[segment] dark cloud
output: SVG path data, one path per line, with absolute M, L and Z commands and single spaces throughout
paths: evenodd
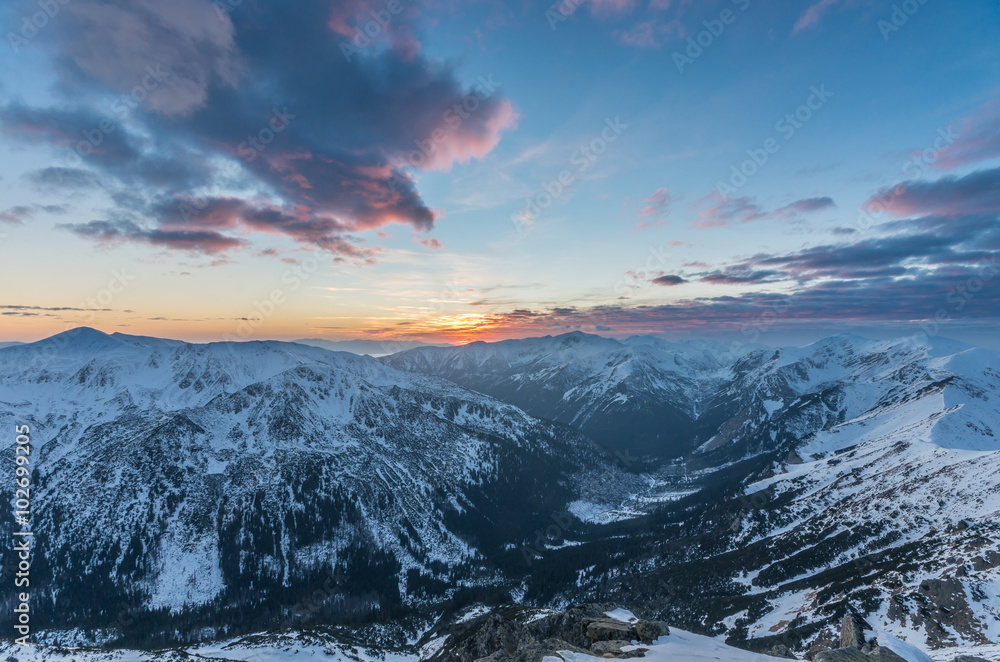
M 125 241 L 144 243 L 158 247 L 169 248 L 215 254 L 242 247 L 247 243 L 240 239 L 230 237 L 217 232 L 207 231 L 147 229 L 129 220 L 113 221 L 97 220 L 82 224 L 65 224 L 57 226 L 71 231 L 79 236 L 103 243 L 111 243 Z
M 989 212 L 1000 213 L 1000 168 L 988 170 L 981 170 L 962 177 L 947 177 L 933 181 L 907 181 L 879 191 L 864 204 L 865 209 L 871 212 L 883 212 L 897 217 L 934 215 L 950 217 Z
M 831 197 L 817 197 L 798 200 L 775 211 L 773 215 L 791 215 L 797 213 L 809 213 L 837 207 Z
M 100 224 L 73 226 L 78 234 L 103 241 L 132 240 L 211 252 L 247 243 L 229 231 L 280 232 L 344 257 L 367 260 L 375 253 L 350 236 L 392 223 L 406 224 L 423 233 L 433 229 L 436 214 L 420 199 L 411 170 L 443 170 L 487 155 L 518 116 L 488 72 L 470 85 L 460 83 L 450 66 L 421 56 L 415 7 L 407 8 L 373 45 L 350 50 L 355 29 L 371 19 L 368 1 L 338 3 L 304 0 L 291 11 L 280 1 L 240 3 L 229 13 L 204 0 L 185 0 L 175 3 L 75 0 L 45 38 L 58 63 L 62 94 L 75 101 L 90 100 L 86 105 L 37 108 L 12 103 L 0 110 L 0 126 L 16 139 L 50 144 L 65 154 L 64 162 L 29 176 L 37 185 L 85 188 L 105 179 L 116 209 Z M 173 208 L 185 200 L 208 197 L 208 205 L 230 210 L 188 215 L 180 228 Z M 110 94 L 117 95 L 104 112 L 96 111 Z M 124 211 L 142 218 L 120 221 Z M 219 215 L 239 220 L 219 224 Z
M 658 285 L 669 286 L 674 286 L 683 284 L 687 282 L 685 279 L 677 275 L 661 275 L 661 276 L 654 278 L 651 282 Z
M 698 280 L 714 284 L 726 284 L 731 285 L 768 283 L 783 279 L 779 272 L 771 270 L 757 270 L 744 266 L 737 266 L 704 275 Z
M 0 310 L 19 311 L 37 311 L 60 312 L 112 312 L 112 309 L 107 309 L 68 307 L 48 307 L 36 306 L 14 305 L 0 305 Z
M 699 219 L 690 224 L 694 227 L 709 228 L 724 227 L 739 223 L 746 223 L 750 221 L 793 217 L 800 214 L 811 213 L 836 207 L 831 197 L 821 197 L 801 199 L 772 211 L 767 211 L 750 197 L 724 197 L 716 191 L 701 200 L 703 207 L 698 213 Z
M 32 171 L 26 174 L 26 179 L 35 186 L 42 189 L 86 189 L 91 190 L 101 186 L 103 182 L 98 174 L 92 171 L 78 168 L 52 166 L 38 170 Z
M 621 333 L 649 333 L 667 331 L 741 330 L 759 335 L 776 326 L 797 324 L 893 323 L 940 318 L 944 324 L 960 320 L 997 320 L 1000 307 L 1000 263 L 996 254 L 981 262 L 960 268 L 935 269 L 907 279 L 875 278 L 864 280 L 829 280 L 793 293 L 752 292 L 741 295 L 683 300 L 664 305 L 630 307 L 610 305 L 586 309 L 566 308 L 537 311 L 531 316 L 496 313 L 482 323 L 491 330 L 525 333 L 540 333 L 553 326 L 610 327 Z

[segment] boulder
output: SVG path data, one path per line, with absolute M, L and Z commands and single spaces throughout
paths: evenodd
M 858 647 L 848 647 L 839 649 L 822 651 L 815 654 L 813 658 L 814 662 L 868 662 L 868 658 Z
M 607 653 L 611 653 L 617 655 L 622 653 L 622 647 L 630 645 L 631 641 L 619 640 L 606 640 L 602 641 L 599 641 L 593 644 L 590 649 L 593 653 L 600 655 Z
M 630 641 L 634 639 L 638 639 L 635 626 L 631 624 L 622 622 L 611 618 L 604 617 L 591 620 L 586 624 L 586 634 L 590 642 L 596 642 L 614 640 L 623 640 Z
M 953 662 L 990 662 L 983 658 L 975 656 L 965 655 L 960 655 L 955 657 Z
M 658 621 L 654 621 L 638 620 L 634 625 L 637 640 L 645 644 L 651 644 L 660 637 L 669 635 L 669 627 L 665 623 Z
M 790 649 L 786 645 L 778 643 L 773 646 L 765 652 L 765 654 L 774 657 L 789 659 L 798 659 Z
M 905 659 L 890 649 L 880 646 L 876 646 L 867 656 L 869 662 L 906 662 Z

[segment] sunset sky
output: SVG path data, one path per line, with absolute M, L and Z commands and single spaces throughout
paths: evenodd
M 681 0 L 357 0 L 331 1 L 203 0 L 19 0 L 3 4 L 5 44 L 0 45 L 0 340 L 33 340 L 76 326 L 192 340 L 381 337 L 459 342 L 580 331 L 618 336 L 640 333 L 790 342 L 846 331 L 883 338 L 924 329 L 973 342 L 995 345 L 1000 323 L 1000 9 L 998 2 L 926 0 L 705 1 Z

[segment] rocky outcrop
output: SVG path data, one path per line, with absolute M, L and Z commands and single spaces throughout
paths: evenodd
M 873 628 L 860 616 L 854 613 L 849 613 L 843 617 L 840 634 L 840 648 L 831 650 L 810 651 L 807 657 L 815 662 L 906 662 L 903 658 L 890 649 L 880 646 L 875 639 L 867 641 L 864 632 Z
M 624 647 L 642 643 L 649 644 L 670 631 L 664 623 L 639 619 L 628 622 L 608 617 L 606 613 L 613 606 L 588 604 L 570 608 L 563 612 L 516 606 L 504 607 L 465 622 L 451 625 L 434 633 L 437 637 L 446 637 L 440 649 L 427 657 L 427 662 L 539 662 L 543 657 L 563 651 L 584 652 L 598 657 L 623 659 L 643 656 L 647 649 L 639 647 L 625 652 Z
M 861 617 L 855 614 L 847 614 L 842 619 L 840 645 L 841 649 L 853 647 L 860 649 L 865 644 L 864 629 L 872 629 Z

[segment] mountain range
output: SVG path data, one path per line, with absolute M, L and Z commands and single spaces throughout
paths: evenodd
M 927 648 L 983 645 L 1000 642 L 1000 356 L 939 337 L 880 341 L 840 335 L 800 348 L 668 341 L 652 336 L 611 339 L 581 333 L 453 347 L 417 347 L 376 358 L 294 343 L 267 342 L 192 344 L 80 328 L 39 342 L 0 348 L 0 424 L 30 426 L 36 455 L 31 504 L 38 545 L 32 565 L 37 625 L 80 641 L 146 647 L 234 636 L 307 621 L 388 629 L 399 642 L 418 639 L 428 624 L 470 604 L 557 607 L 587 601 L 615 602 L 697 633 L 719 636 L 746 649 L 782 642 L 799 651 L 830 638 L 843 614 L 857 610 L 886 631 Z M 10 541 L 13 523 L 8 512 L 0 522 L 0 536 Z M 299 608 L 319 587 L 324 595 L 316 608 Z M 12 467 L 13 437 L 3 447 Z

